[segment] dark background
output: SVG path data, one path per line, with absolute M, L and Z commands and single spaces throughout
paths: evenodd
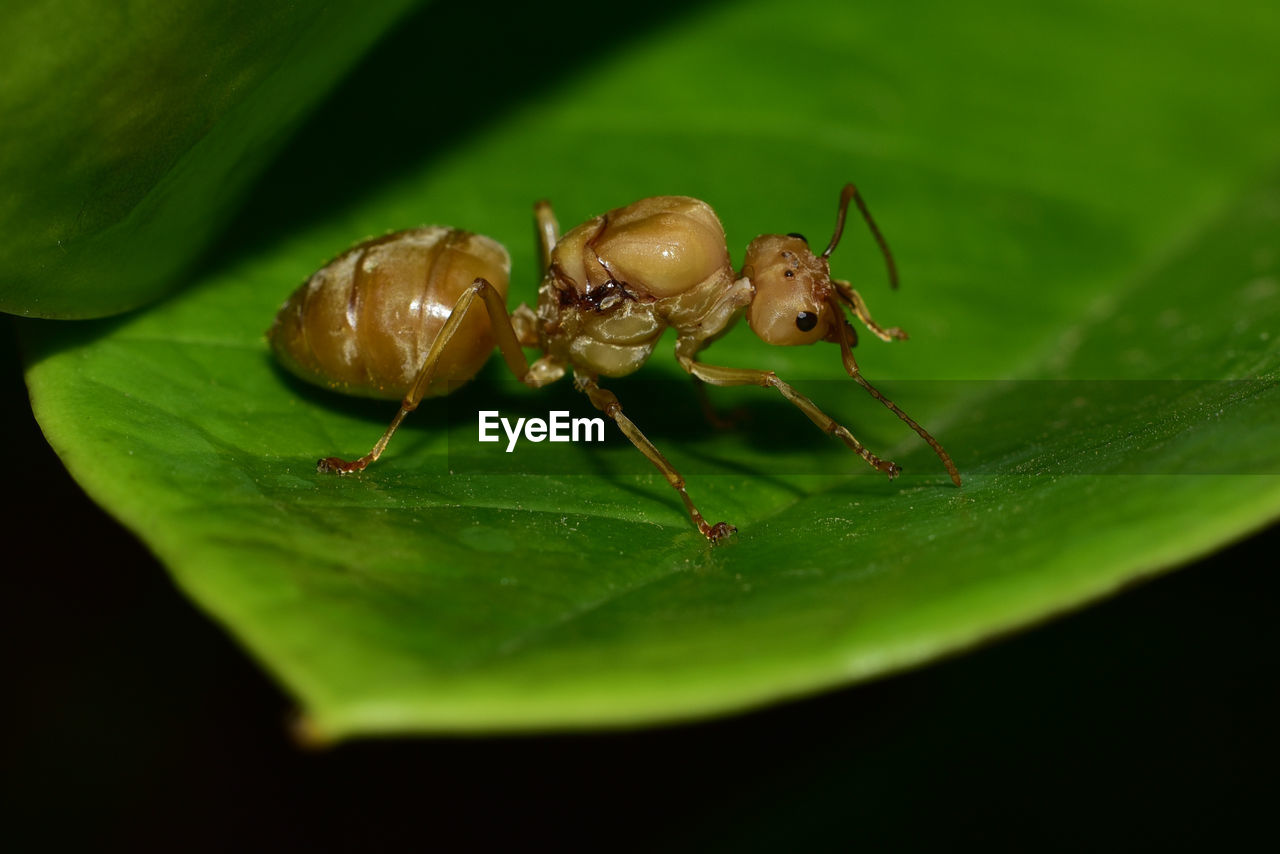
M 4 830 L 20 851 L 69 842 L 130 850 L 347 849 L 377 845 L 455 849 L 535 846 L 604 850 L 962 849 L 1219 849 L 1274 836 L 1280 698 L 1275 679 L 1279 527 L 1079 613 L 934 666 L 806 700 L 714 722 L 607 735 L 361 741 L 318 752 L 298 748 L 288 735 L 292 703 L 223 632 L 180 595 L 147 549 L 85 498 L 44 442 L 30 413 L 8 323 L 0 323 L 0 430 L 11 486 L 4 526 L 2 761 Z M 573 2 L 550 16 L 542 5 L 511 11 L 484 62 L 499 64 L 479 92 L 452 105 L 454 133 L 440 135 L 428 111 L 397 111 L 383 134 L 370 137 L 345 117 L 362 114 L 369 91 L 421 72 L 421 32 L 459 30 L 474 8 L 440 3 L 420 12 L 344 83 L 309 124 L 325 134 L 300 133 L 237 220 L 224 245 L 249 249 L 319 210 L 388 180 L 406 164 L 455 144 L 490 114 L 591 63 L 594 52 L 548 52 L 544 45 L 570 21 L 592 21 L 596 32 L 634 33 L 691 4 L 654 0 L 641 21 L 628 8 Z M 468 41 L 431 39 L 435 68 L 469 67 L 476 60 Z
M 5 328 L 0 391 L 7 409 L 2 431 L 14 501 L 5 511 L 3 798 L 6 830 L 26 849 L 67 842 L 146 850 L 225 850 L 231 847 L 337 849 L 392 844 L 432 848 L 527 847 L 536 843 L 597 850 L 847 848 L 862 842 L 875 848 L 1188 849 L 1273 836 L 1280 694 L 1276 691 L 1278 527 L 1092 608 L 934 666 L 799 702 L 719 721 L 624 733 L 480 739 L 404 739 L 349 743 L 324 751 L 302 750 L 288 736 L 292 704 L 224 633 L 181 596 L 147 549 L 85 498 L 44 442 L 28 408 L 11 334 Z

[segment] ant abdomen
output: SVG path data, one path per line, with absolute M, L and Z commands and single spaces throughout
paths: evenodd
M 428 351 L 464 291 L 478 278 L 486 279 L 506 300 L 511 263 L 505 247 L 490 238 L 461 230 L 432 226 L 398 232 L 355 245 L 319 270 L 283 304 L 267 337 L 284 367 L 306 381 L 349 394 L 388 399 L 402 399 L 412 387 Z M 485 311 L 468 313 L 452 346 L 442 353 L 436 374 L 423 396 L 439 395 L 478 373 L 496 345 Z

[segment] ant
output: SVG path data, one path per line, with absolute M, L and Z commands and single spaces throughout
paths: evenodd
M 848 309 L 877 337 L 887 342 L 908 337 L 901 329 L 876 324 L 861 296 L 848 282 L 830 277 L 829 258 L 841 239 L 850 200 L 856 204 L 885 257 L 891 287 L 897 288 L 897 271 L 889 248 L 853 183 L 842 189 L 833 236 L 822 254 L 814 254 L 802 234 L 763 235 L 750 242 L 740 275 L 734 274 L 722 225 L 708 203 L 684 196 L 652 196 L 592 218 L 563 235 L 548 201 L 534 205 L 544 274 L 535 311 L 523 303 L 508 315 L 506 300 L 511 262 L 504 247 L 486 236 L 438 226 L 402 231 L 356 245 L 319 270 L 284 303 L 267 335 L 282 364 L 304 379 L 350 394 L 401 399 L 401 408 L 370 452 L 352 462 L 330 456 L 317 462 L 319 472 L 357 473 L 378 459 L 401 422 L 426 397 L 444 394 L 479 371 L 496 344 L 513 375 L 534 389 L 560 379 L 571 367 L 576 385 L 658 469 L 680 496 L 692 522 L 712 544 L 737 531 L 727 522 L 708 523 L 690 498 L 681 475 L 623 411 L 622 404 L 598 379 L 628 375 L 644 365 L 667 327 L 677 330 L 676 360 L 695 380 L 717 386 L 754 385 L 776 389 L 825 433 L 836 436 L 874 468 L 893 479 L 901 467 L 872 453 L 849 431 L 771 371 L 723 367 L 699 361 L 698 353 L 728 330 L 744 309 L 749 327 L 767 343 L 788 346 L 826 341 L 838 344 L 846 373 L 929 443 L 958 487 L 961 478 L 949 455 L 931 435 L 864 378 L 851 352 L 858 339 L 843 310 Z M 537 347 L 543 354 L 530 365 L 523 347 Z M 478 298 L 486 312 L 471 311 Z

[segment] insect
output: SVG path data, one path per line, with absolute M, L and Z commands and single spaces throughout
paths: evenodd
M 513 375 L 532 388 L 550 384 L 572 369 L 575 384 L 661 472 L 680 497 L 694 526 L 713 544 L 736 531 L 728 522 L 708 523 L 689 496 L 683 478 L 626 414 L 616 396 L 600 385 L 600 378 L 628 375 L 646 362 L 667 327 L 677 330 L 675 359 L 695 380 L 717 386 L 754 385 L 776 389 L 824 432 L 839 438 L 872 467 L 894 478 L 900 466 L 871 453 L 851 432 L 770 371 L 716 366 L 698 360 L 699 354 L 745 313 L 749 327 L 767 343 L 788 346 L 826 341 L 838 344 L 845 372 L 931 445 L 958 487 L 961 476 L 941 444 L 864 378 L 851 351 L 858 341 L 846 308 L 882 341 L 907 338 L 902 329 L 880 327 L 853 286 L 830 275 L 829 258 L 841 239 L 849 203 L 855 202 L 884 256 L 891 286 L 897 288 L 897 272 L 889 248 L 853 183 L 842 189 L 833 236 L 822 254 L 814 254 L 802 234 L 763 235 L 750 242 L 740 274 L 734 274 L 722 225 L 712 208 L 701 200 L 678 196 L 648 197 L 593 218 L 562 235 L 550 204 L 542 200 L 534 206 L 544 273 L 535 310 L 523 304 L 508 314 L 506 301 L 510 264 L 505 248 L 485 236 L 434 226 L 399 232 L 354 246 L 314 274 L 282 307 L 268 336 L 281 363 L 302 378 L 346 393 L 401 399 L 401 408 L 370 452 L 350 462 L 333 456 L 318 461 L 318 471 L 345 474 L 360 471 L 378 459 L 401 422 L 424 399 L 474 375 L 497 345 Z M 535 347 L 543 354 L 530 364 L 523 347 Z M 486 311 L 474 311 L 478 299 Z

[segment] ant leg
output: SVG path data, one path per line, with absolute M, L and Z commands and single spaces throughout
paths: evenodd
M 518 340 L 522 347 L 539 347 L 538 321 L 536 312 L 525 303 L 521 303 L 510 315 L 511 324 Z
M 835 286 L 842 301 L 846 303 L 862 323 L 875 335 L 882 340 L 888 342 L 895 340 L 907 340 L 908 336 L 906 332 L 898 327 L 883 328 L 870 315 L 869 311 L 862 297 L 847 281 L 833 279 L 832 282 Z
M 698 362 L 686 356 L 680 358 L 680 365 L 694 377 L 710 384 L 721 386 L 754 385 L 774 388 L 799 409 L 820 429 L 829 435 L 835 435 L 870 465 L 892 479 L 900 473 L 900 467 L 891 461 L 883 460 L 868 450 L 847 428 L 830 418 L 810 400 L 783 381 L 772 371 L 730 368 Z
M 946 468 L 952 481 L 957 487 L 961 486 L 961 478 L 957 468 L 948 453 L 934 437 L 866 380 L 862 375 L 852 351 L 852 343 L 855 334 L 852 326 L 842 319 L 837 325 L 836 332 L 841 351 L 842 361 L 847 373 L 877 400 L 889 409 L 916 432 L 935 452 Z
M 658 468 L 681 497 L 692 522 L 710 542 L 715 543 L 737 531 L 736 527 L 722 521 L 710 526 L 688 496 L 683 478 L 661 453 L 622 411 L 622 406 L 613 393 L 600 387 L 595 376 L 575 375 L 575 384 L 587 394 L 593 406 L 604 413 L 615 422 L 627 438 Z
M 461 295 L 431 346 L 409 391 L 402 401 L 401 408 L 382 436 L 368 453 L 352 462 L 333 457 L 318 460 L 317 467 L 318 472 L 345 474 L 361 471 L 378 459 L 389 441 L 407 415 L 416 409 L 434 377 L 442 354 L 456 333 L 476 297 L 481 297 L 490 319 L 490 325 L 509 369 L 523 382 L 529 382 L 530 369 L 507 313 L 505 297 L 484 278 L 478 278 Z
M 536 202 L 534 206 L 535 220 L 540 242 L 542 262 L 542 270 L 544 274 L 550 267 L 551 251 L 559 240 L 559 226 L 549 201 L 544 199 Z

